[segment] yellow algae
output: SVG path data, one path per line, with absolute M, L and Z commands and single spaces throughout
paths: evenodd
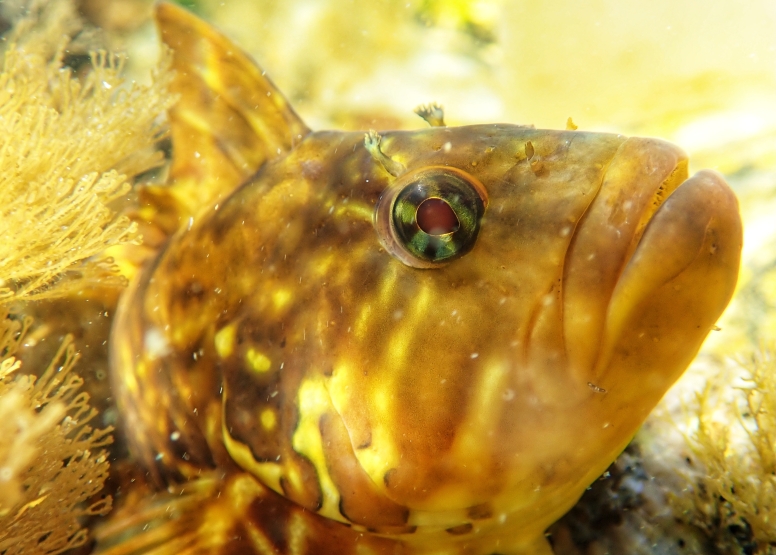
M 9 553 L 26 552 L 58 552 L 83 545 L 88 541 L 88 531 L 79 524 L 84 517 L 106 514 L 111 508 L 111 496 L 95 501 L 94 496 L 102 489 L 108 473 L 107 453 L 103 448 L 112 443 L 111 428 L 95 429 L 91 426 L 98 412 L 89 406 L 87 393 L 79 392 L 84 380 L 71 371 L 78 358 L 71 336 L 66 337 L 54 358 L 40 377 L 29 375 L 16 375 L 21 365 L 14 357 L 29 322 L 23 328 L 5 312 L 0 313 L 0 438 L 0 549 Z
M 115 201 L 127 195 L 133 177 L 163 163 L 155 144 L 165 135 L 159 119 L 173 99 L 167 93 L 169 57 L 163 57 L 150 86 L 123 82 L 123 58 L 102 51 L 92 53 L 92 67 L 80 78 L 62 62 L 68 46 L 59 33 L 70 33 L 81 27 L 73 7 L 68 1 L 56 1 L 40 7 L 5 37 L 4 62 L 0 80 L 0 120 L 5 140 L 0 156 L 0 230 L 0 301 L 6 303 L 20 299 L 41 299 L 67 295 L 87 285 L 121 285 L 117 263 L 104 252 L 108 247 L 134 243 L 138 241 L 137 224 L 115 210 Z

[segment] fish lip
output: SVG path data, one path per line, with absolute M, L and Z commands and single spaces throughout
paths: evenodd
M 742 227 L 737 198 L 720 173 L 710 170 L 702 170 L 678 184 L 650 214 L 638 236 L 618 278 L 607 309 L 606 324 L 599 355 L 593 374 L 598 379 L 604 379 L 618 345 L 627 336 L 631 327 L 640 325 L 652 308 L 662 303 L 666 320 L 655 334 L 659 341 L 672 341 L 671 336 L 686 337 L 685 351 L 692 353 L 689 360 L 666 373 L 671 384 L 696 354 L 702 342 L 732 297 L 737 279 L 743 241 Z M 665 301 L 673 296 L 677 301 L 672 304 Z
M 615 288 L 641 242 L 643 236 L 655 216 L 671 194 L 687 181 L 688 156 L 673 144 L 658 139 L 628 138 L 619 145 L 602 174 L 601 183 L 587 208 L 577 224 L 566 254 L 563 272 L 564 291 L 563 298 L 563 334 L 567 357 L 572 372 L 583 385 L 590 381 L 598 386 L 596 372 L 597 360 L 602 354 L 602 341 L 608 318 L 607 313 Z

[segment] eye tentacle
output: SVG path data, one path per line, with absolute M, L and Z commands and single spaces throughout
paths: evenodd
M 388 173 L 395 177 L 397 177 L 405 172 L 406 168 L 400 163 L 385 155 L 380 148 L 380 144 L 382 139 L 381 135 L 374 130 L 371 130 L 365 134 L 365 139 L 364 143 L 366 148 L 370 153 L 375 161 L 379 163 Z
M 444 110 L 442 106 L 436 102 L 432 102 L 432 103 L 420 105 L 413 111 L 423 119 L 432 127 L 446 127 L 444 120 Z

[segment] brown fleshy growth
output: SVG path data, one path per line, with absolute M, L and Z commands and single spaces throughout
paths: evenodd
M 122 59 L 101 51 L 92 54 L 92 69 L 79 79 L 64 63 L 71 37 L 81 26 L 72 3 L 63 0 L 54 2 L 30 2 L 28 14 L 8 33 L 0 82 L 0 128 L 6 140 L 0 152 L 0 290 L 0 303 L 62 296 L 89 283 L 111 284 L 121 282 L 115 262 L 101 254 L 109 246 L 137 241 L 136 225 L 108 205 L 130 191 L 129 179 L 162 163 L 162 155 L 155 146 L 164 133 L 161 118 L 172 99 L 167 92 L 169 58 L 165 55 L 149 86 L 122 83 Z
M 3 312 L 0 316 L 0 476 L 0 553 L 7 555 L 22 553 L 38 553 L 55 554 L 86 543 L 87 532 L 79 523 L 84 517 L 105 514 L 111 509 L 111 497 L 95 498 L 107 478 L 109 466 L 106 453 L 102 448 L 112 442 L 111 428 L 93 429 L 89 424 L 98 412 L 89 406 L 89 396 L 79 390 L 84 381 L 71 371 L 78 358 L 71 336 L 65 338 L 56 355 L 40 378 L 29 375 L 14 376 L 20 365 L 14 354 L 30 324 L 29 320 L 16 321 Z
M 676 514 L 683 520 L 701 529 L 724 553 L 770 553 L 776 543 L 776 347 L 770 346 L 740 363 L 744 373 L 736 384 L 712 380 L 697 398 L 697 430 L 688 438 L 695 460 L 688 460 L 688 465 L 693 469 L 691 494 L 673 495 L 670 500 Z

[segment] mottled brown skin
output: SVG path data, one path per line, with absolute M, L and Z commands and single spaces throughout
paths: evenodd
M 290 553 L 520 554 L 552 553 L 542 534 L 623 449 L 647 414 L 690 362 L 732 294 L 740 262 L 741 226 L 735 197 L 719 175 L 705 170 L 687 180 L 687 157 L 676 147 L 658 140 L 497 124 L 383 133 L 378 151 L 364 147 L 364 133 L 309 132 L 258 69 L 223 37 L 181 9 L 161 3 L 157 15 L 164 40 L 175 49 L 181 100 L 171 117 L 175 154 L 171 189 L 159 217 L 164 225 L 182 224 L 155 261 L 136 279 L 122 300 L 112 338 L 113 381 L 133 452 L 160 485 L 190 480 L 211 469 L 223 470 L 224 482 L 196 525 L 201 541 L 185 552 L 225 552 Z M 394 256 L 395 237 L 375 209 L 381 196 L 411 183 L 414 171 L 434 166 L 451 169 L 484 186 L 488 204 L 472 251 L 457 259 L 422 270 Z M 198 186 L 201 208 L 174 201 Z M 260 106 L 249 99 L 258 90 L 273 103 Z M 252 160 L 249 155 L 255 142 L 265 146 Z

